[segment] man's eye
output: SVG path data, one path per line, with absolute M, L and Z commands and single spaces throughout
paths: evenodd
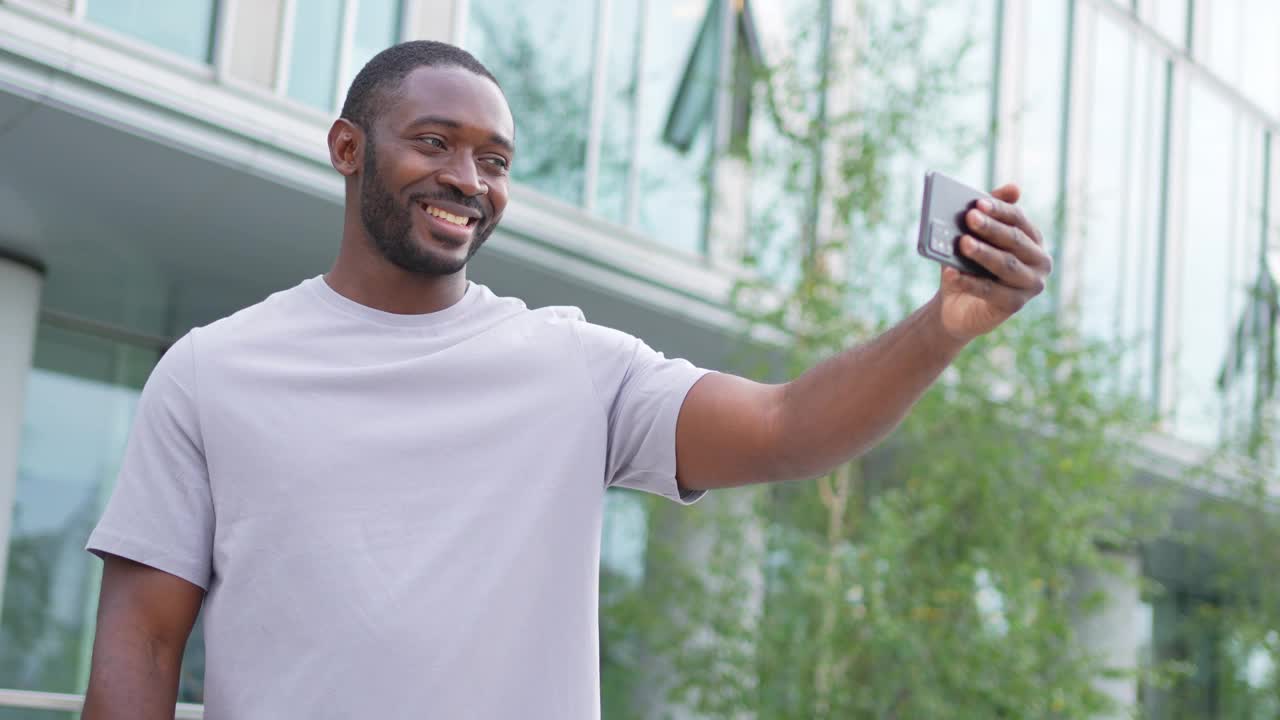
M 418 138 L 423 142 L 434 147 L 443 149 L 445 146 L 442 140 L 433 136 L 425 136 L 427 137 Z
M 486 158 L 486 161 L 501 169 L 505 170 L 509 168 L 509 163 L 506 159 L 499 157 Z

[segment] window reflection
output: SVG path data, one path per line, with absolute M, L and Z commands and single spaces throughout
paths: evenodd
M 748 141 L 751 160 L 749 218 L 750 250 L 766 276 L 781 286 L 789 286 L 797 280 L 804 250 L 801 246 L 803 223 L 809 204 L 807 194 L 795 191 L 796 179 L 807 183 L 813 172 L 812 154 L 802 149 L 787 137 L 777 123 L 782 121 L 789 132 L 802 131 L 809 115 L 817 108 L 797 106 L 789 89 L 792 83 L 802 88 L 813 82 L 819 70 L 822 9 L 818 0 L 787 0 L 776 4 L 756 4 L 755 9 L 764 63 L 774 72 L 772 83 L 773 100 L 778 104 L 778 117 L 769 109 L 769 87 L 761 87 L 754 98 L 756 109 L 752 114 Z M 780 68 L 792 68 L 791 74 Z
M 712 118 L 708 95 L 718 86 L 719 0 L 648 0 L 647 24 L 656 31 L 650 35 L 640 67 L 649 100 L 639 108 L 639 227 L 659 242 L 692 252 L 700 252 L 704 215 L 707 201 L 706 174 L 711 148 Z
M 1241 84 L 1243 92 L 1266 111 L 1275 116 L 1280 115 L 1280 43 L 1276 42 L 1276 28 L 1280 28 L 1280 4 L 1272 0 L 1239 0 L 1243 7 L 1242 70 Z
M 1165 64 L 1161 58 L 1102 13 L 1082 13 L 1082 21 L 1091 24 L 1092 57 L 1081 71 L 1088 74 L 1090 94 L 1079 99 L 1086 122 L 1072 142 L 1084 143 L 1087 150 L 1081 154 L 1085 184 L 1080 190 L 1078 215 L 1072 219 L 1075 229 L 1066 246 L 1078 272 L 1078 295 L 1081 329 L 1096 338 L 1118 343 L 1125 349 L 1121 372 L 1115 378 L 1117 391 L 1146 394 L 1149 388 L 1155 329 L 1156 282 L 1165 99 Z
M 1227 83 L 1238 87 L 1243 79 L 1243 32 L 1246 18 L 1242 12 L 1243 0 L 1197 3 L 1195 24 L 1205 29 L 1199 36 L 1204 38 L 1205 47 L 1197 54 Z M 1250 22 L 1257 21 L 1251 17 Z
M 591 55 L 596 3 L 592 0 L 570 0 L 560 3 L 529 4 L 523 0 L 490 0 L 470 3 L 469 50 L 494 73 L 505 93 L 515 119 L 518 152 L 512 167 L 513 178 L 567 202 L 581 205 L 591 76 Z
M 658 241 L 690 251 L 701 251 L 702 221 L 708 199 L 704 186 L 719 74 L 721 4 L 717 1 L 673 2 L 666 0 L 626 0 L 615 5 L 607 79 L 605 117 L 596 207 L 598 213 L 645 231 Z M 752 8 L 739 13 L 739 43 L 746 43 L 746 28 Z
M 86 689 L 102 563 L 82 549 L 111 492 L 142 385 L 157 359 L 155 352 L 43 325 L 37 338 L 33 370 L 28 377 L 18 472 L 18 480 L 0 620 L 0 687 L 80 694 Z M 203 634 L 195 632 L 187 648 L 180 700 L 199 701 L 203 679 Z M 27 717 L 8 710 L 0 709 L 0 718 Z
M 1022 85 L 1022 97 L 1018 99 L 1019 136 L 1015 148 L 1015 177 L 1023 182 L 1035 182 L 1035 190 L 1040 196 L 1036 209 L 1041 211 L 1042 225 L 1046 228 L 1052 227 L 1050 215 L 1043 213 L 1057 206 L 1061 190 L 1058 186 L 1060 137 L 1062 126 L 1062 86 L 1065 79 L 1066 0 L 1039 0 L 1026 6 L 1025 35 L 1022 41 L 1024 75 Z
M 1239 171 L 1233 160 L 1242 135 L 1234 111 L 1218 95 L 1193 84 L 1188 88 L 1185 183 L 1183 207 L 1176 209 L 1172 217 L 1181 219 L 1180 233 L 1182 249 L 1178 280 L 1177 319 L 1175 425 L 1181 437 L 1209 445 L 1218 439 L 1222 403 L 1215 383 L 1226 355 L 1230 321 L 1230 242 L 1239 241 L 1240 228 L 1235 223 L 1233 200 Z
M 161 48 L 200 62 L 209 62 L 211 54 L 215 0 L 87 0 L 86 18 L 90 21 L 134 37 Z
M 1124 279 L 1125 232 L 1127 149 L 1132 136 L 1133 101 L 1131 68 L 1134 54 L 1134 44 L 1130 36 L 1100 13 L 1094 11 L 1083 14 L 1083 19 L 1091 24 L 1093 52 L 1087 69 L 1092 94 L 1079 105 L 1089 118 L 1078 141 L 1088 143 L 1083 176 L 1087 179 L 1079 203 L 1079 215 L 1068 256 L 1076 261 L 1080 291 L 1078 297 L 1081 327 L 1092 336 L 1112 340 L 1119 337 L 1117 306 Z
M 1272 285 L 1265 269 L 1259 262 L 1263 232 L 1263 136 L 1260 128 L 1254 123 L 1241 119 L 1241 138 L 1234 149 L 1238 180 L 1244 184 L 1234 192 L 1238 229 L 1233 242 L 1227 242 L 1224 250 L 1229 256 L 1230 320 L 1228 346 L 1219 371 L 1218 384 L 1222 392 L 1228 432 L 1236 439 L 1247 439 L 1254 426 L 1256 413 L 1253 403 L 1259 380 L 1260 358 L 1268 342 L 1263 325 L 1269 315 Z
M 663 31 L 647 25 L 646 0 L 618 0 L 613 3 L 605 78 L 606 89 L 595 212 L 611 221 L 634 226 L 636 222 L 635 204 L 639 188 L 632 189 L 633 176 L 631 170 L 639 155 L 640 109 L 653 97 L 652 90 L 645 86 L 642 75 L 643 57 L 642 51 L 650 34 Z
M 400 26 L 402 14 L 402 2 L 398 0 L 362 0 L 358 3 L 349 61 L 339 86 L 345 91 L 350 85 L 355 76 L 373 56 L 397 42 L 400 36 Z
M 1187 0 L 1142 0 L 1139 4 L 1140 16 L 1151 25 L 1162 35 L 1176 46 L 1184 48 L 1187 38 Z
M 28 379 L 15 504 L 0 624 L 0 686 L 51 692 L 83 693 L 87 684 L 102 563 L 82 549 L 111 491 L 141 388 L 157 358 L 152 351 L 42 325 L 38 334 L 33 368 Z M 178 700 L 185 702 L 201 702 L 203 682 L 203 632 L 198 622 L 184 655 Z M 17 711 L 0 708 L 0 719 L 30 717 Z
M 338 51 L 341 40 L 342 0 L 308 0 L 303 11 L 302 3 L 294 9 L 292 47 L 289 67 L 287 95 L 309 105 L 327 110 L 334 106 L 335 79 L 338 68 Z
M 708 196 L 706 185 L 712 133 L 712 103 L 717 88 L 720 0 L 619 0 L 612 5 L 605 71 L 605 105 L 594 208 L 598 215 L 636 227 L 660 243 L 696 253 L 701 250 L 703 225 Z M 513 167 L 513 178 L 568 202 L 584 204 L 584 178 L 596 3 L 586 0 L 530 11 L 523 2 L 472 3 L 471 10 L 470 50 L 499 78 L 515 115 L 519 153 Z M 553 36 L 570 40 L 550 45 L 540 40 Z
M 1124 249 L 1122 260 L 1125 271 L 1120 297 L 1119 339 L 1127 349 L 1121 365 L 1125 382 L 1137 384 L 1125 387 L 1150 400 L 1154 408 L 1157 399 L 1151 396 L 1157 306 L 1162 300 L 1156 296 L 1161 220 L 1164 211 L 1161 190 L 1165 170 L 1164 143 L 1166 131 L 1167 80 L 1168 70 L 1166 61 L 1143 45 L 1136 45 L 1132 71 L 1134 96 L 1131 102 L 1131 133 L 1127 149 L 1126 221 L 1120 241 Z
M 927 110 L 927 115 L 939 119 L 929 125 L 930 132 L 921 144 L 919 156 L 924 164 L 912 182 L 918 187 L 924 168 L 939 170 L 976 187 L 987 185 L 986 168 L 990 151 L 989 134 L 991 127 L 991 95 L 993 88 L 993 38 L 996 14 L 996 0 L 946 0 L 927 9 L 926 38 L 922 51 L 933 64 L 956 57 L 954 78 L 943 94 L 945 100 Z

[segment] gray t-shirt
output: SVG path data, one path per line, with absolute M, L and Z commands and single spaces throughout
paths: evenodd
M 215 720 L 306 718 L 505 718 L 572 720 L 600 717 L 597 600 L 603 493 L 610 484 L 644 490 L 686 503 L 675 482 L 675 425 L 684 396 L 705 371 L 655 352 L 633 336 L 586 322 L 576 308 L 530 309 L 473 282 L 458 303 L 437 313 L 409 316 L 386 313 L 352 302 L 317 277 L 183 337 L 162 358 L 144 388 L 114 494 L 87 547 L 150 565 L 205 588 L 206 717 Z

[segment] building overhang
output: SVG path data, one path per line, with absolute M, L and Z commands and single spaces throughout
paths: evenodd
M 275 94 L 219 77 L 213 71 L 53 12 L 0 3 L 0 182 L 0 245 L 38 257 L 50 267 L 45 304 L 51 309 L 163 336 L 181 333 L 328 268 L 340 240 L 344 183 L 329 164 L 325 137 L 331 118 Z M 517 185 L 503 224 L 473 263 L 471 278 L 534 304 L 578 304 L 595 320 L 641 335 L 657 347 L 718 368 L 728 361 L 738 329 L 727 303 L 734 280 L 732 272 L 710 267 L 702 258 L 663 248 L 645 237 Z

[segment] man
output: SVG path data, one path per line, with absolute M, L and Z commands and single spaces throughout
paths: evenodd
M 469 54 L 442 43 L 410 42 L 380 53 L 357 76 L 328 138 L 332 164 L 346 179 L 344 237 L 332 270 L 181 338 L 160 361 L 144 389 L 115 492 L 88 545 L 105 563 L 85 719 L 172 717 L 182 650 L 203 601 L 206 644 L 206 718 L 508 718 L 570 720 L 599 717 L 597 575 L 603 495 L 607 486 L 632 487 L 689 504 L 707 489 L 817 475 L 870 447 L 889 432 L 968 340 L 997 326 L 1042 289 L 1051 264 L 1038 233 L 1014 205 L 1019 190 L 1007 186 L 970 215 L 963 251 L 996 274 L 998 283 L 946 270 L 936 297 L 884 336 L 826 361 L 790 383 L 768 386 L 662 357 L 633 336 L 585 322 L 573 309 L 532 310 L 466 280 L 466 264 L 503 217 L 516 141 L 511 113 L 495 78 Z

